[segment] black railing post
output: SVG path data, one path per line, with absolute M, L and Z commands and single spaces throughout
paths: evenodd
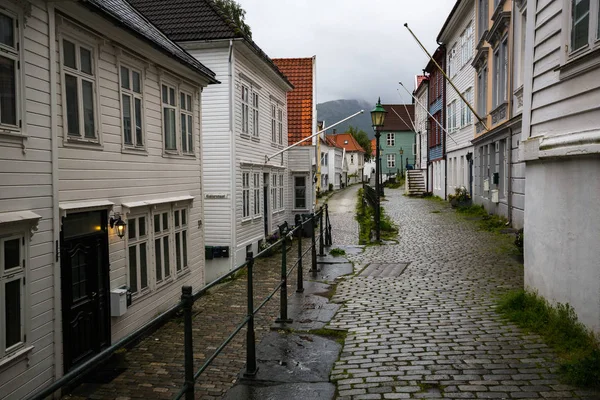
M 316 216 L 314 213 L 311 219 L 311 255 L 312 263 L 311 270 L 313 275 L 316 276 L 317 274 L 317 258 L 316 243 L 315 224 L 316 220 Z
M 303 270 L 302 261 L 303 253 L 302 244 L 303 226 L 303 222 L 300 218 L 297 225 L 298 247 L 298 251 L 297 280 L 297 288 L 296 292 L 301 294 L 304 290 L 303 285 Z
M 321 257 L 325 256 L 324 249 L 324 237 L 323 216 L 323 208 L 322 206 L 320 210 L 319 223 L 320 227 L 319 248 L 319 256 Z
M 252 252 L 248 252 L 247 255 L 248 266 L 247 283 L 247 315 L 248 319 L 246 341 L 246 371 L 244 374 L 245 377 L 254 377 L 256 374 L 258 369 L 256 363 L 255 335 L 254 326 L 254 317 L 253 294 L 253 274 L 254 258 Z
M 282 236 L 282 250 L 281 273 L 280 302 L 280 315 L 278 319 L 276 319 L 276 323 L 289 323 L 294 322 L 288 318 L 287 311 L 287 249 L 287 232 L 284 232 Z
M 325 204 L 326 220 L 326 233 L 325 231 L 326 237 L 326 242 L 327 246 L 331 246 L 332 244 L 332 236 L 330 218 L 329 220 L 328 204 Z
M 192 286 L 183 286 L 181 299 L 183 303 L 184 321 L 184 364 L 185 384 L 186 388 L 185 395 L 186 400 L 192 400 L 195 398 L 194 389 L 194 377 L 193 354 L 192 318 L 192 307 L 193 305 Z

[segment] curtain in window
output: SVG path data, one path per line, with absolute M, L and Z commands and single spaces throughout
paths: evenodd
M 11 59 L 0 56 L 0 121 L 2 124 L 17 125 L 16 116 L 16 90 L 15 61 Z

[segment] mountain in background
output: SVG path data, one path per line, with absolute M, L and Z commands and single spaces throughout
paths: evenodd
M 374 104 L 371 104 L 363 100 L 335 100 L 317 104 L 317 120 L 325 122 L 325 127 L 333 124 L 361 110 L 365 112 L 327 131 L 327 134 L 332 134 L 334 129 L 339 133 L 346 132 L 350 125 L 366 132 L 371 140 L 374 136 L 374 132 L 371 123 L 370 111 L 374 108 Z

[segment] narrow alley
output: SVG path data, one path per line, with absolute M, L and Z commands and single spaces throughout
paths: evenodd
M 523 268 L 506 250 L 512 246 L 512 238 L 477 230 L 475 223 L 459 215 L 445 202 L 403 196 L 401 190 L 386 190 L 386 200 L 381 204 L 399 227 L 398 243 L 384 246 L 367 246 L 360 255 L 349 255 L 349 259 L 354 262 L 356 275 L 340 282 L 333 300 L 344 304 L 330 325 L 335 328 L 348 329 L 348 334 L 341 355 L 332 372 L 332 380 L 337 381 L 338 399 L 469 398 L 522 398 L 599 399 L 600 394 L 580 390 L 560 383 L 556 374 L 555 354 L 535 335 L 527 335 L 512 324 L 501 319 L 494 309 L 496 295 L 510 289 L 522 288 L 523 282 Z M 356 223 L 353 219 L 357 188 L 353 187 L 334 196 L 329 202 L 334 230 L 334 246 L 357 244 Z M 386 270 L 385 278 L 378 273 Z

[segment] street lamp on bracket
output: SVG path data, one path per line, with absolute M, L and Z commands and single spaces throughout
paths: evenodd
M 375 221 L 376 235 L 376 240 L 380 242 L 380 221 L 381 217 L 380 212 L 380 188 L 381 184 L 380 173 L 381 166 L 380 165 L 380 141 L 381 129 L 383 126 L 387 112 L 382 105 L 381 106 L 380 97 L 375 107 L 371 112 L 372 125 L 375 131 L 376 143 L 376 177 L 375 182 L 376 186 L 375 190 L 376 194 Z

